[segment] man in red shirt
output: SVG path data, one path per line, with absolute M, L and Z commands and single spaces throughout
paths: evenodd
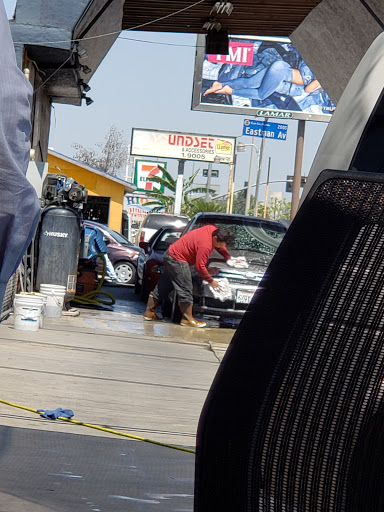
M 164 271 L 156 287 L 150 295 L 144 315 L 144 320 L 160 320 L 155 311 L 158 304 L 167 298 L 169 294 L 173 289 L 177 292 L 179 305 L 182 315 L 181 326 L 205 327 L 207 323 L 198 321 L 193 316 L 193 287 L 190 266 L 195 265 L 196 270 L 203 280 L 207 281 L 215 288 L 219 287 L 219 283 L 212 278 L 206 267 L 210 255 L 215 248 L 226 260 L 231 258 L 225 246 L 232 240 L 232 233 L 227 228 L 218 228 L 213 225 L 208 225 L 188 232 L 170 246 L 164 255 L 163 261 Z

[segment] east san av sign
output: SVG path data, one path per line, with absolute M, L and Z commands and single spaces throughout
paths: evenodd
M 235 138 L 196 134 L 153 130 L 139 129 L 134 128 L 132 131 L 131 150 L 132 155 L 157 157 L 209 162 L 213 162 L 219 159 L 221 163 L 229 163 L 233 162 L 234 151 L 236 142 Z
M 287 136 L 288 125 L 280 123 L 273 123 L 265 121 L 260 121 L 249 119 L 245 119 L 243 126 L 243 135 L 266 138 L 277 140 L 286 140 Z

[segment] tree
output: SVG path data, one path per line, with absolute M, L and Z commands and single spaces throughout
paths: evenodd
M 271 197 L 266 210 L 266 218 L 274 220 L 283 219 L 290 220 L 291 203 L 284 199 L 279 199 L 276 197 Z M 244 191 L 240 191 L 234 194 L 233 213 L 239 213 L 243 214 L 245 209 L 245 195 Z M 264 201 L 258 201 L 257 214 L 258 217 L 264 217 Z M 254 215 L 255 196 L 251 196 L 250 205 L 247 215 Z
M 276 220 L 279 219 L 284 219 L 289 220 L 291 211 L 291 202 L 287 202 L 285 198 L 281 200 L 273 196 L 270 201 L 270 206 L 267 208 L 268 212 L 268 218 Z
M 113 176 L 122 177 L 124 172 L 124 168 L 128 155 L 128 146 L 123 136 L 123 132 L 118 130 L 116 126 L 111 126 L 104 139 L 104 143 L 95 144 L 100 150 L 89 149 L 78 143 L 72 144 L 72 147 L 76 149 L 76 152 L 74 158 L 93 167 L 97 168 Z
M 156 200 L 145 204 L 148 206 L 151 205 L 155 205 L 154 211 L 164 208 L 166 212 L 172 212 L 174 207 L 176 188 L 176 181 L 164 167 L 158 165 L 159 169 L 162 171 L 163 175 L 162 177 L 155 176 L 147 179 L 151 182 L 156 183 L 171 192 L 174 195 L 168 195 L 160 191 L 154 192 L 146 192 L 147 196 L 151 197 Z M 197 193 L 205 193 L 208 189 L 205 187 L 193 187 L 193 183 L 199 171 L 199 169 L 193 173 L 189 179 L 187 179 L 183 186 L 183 212 L 186 208 L 186 205 L 191 201 L 190 196 Z M 214 193 L 214 189 L 209 189 L 209 193 Z
M 201 197 L 189 201 L 183 204 L 183 212 L 190 217 L 194 216 L 197 212 L 225 212 L 225 207 L 224 203 L 212 200 L 213 201 L 207 201 Z
M 286 201 L 286 199 L 281 200 L 275 197 L 272 197 L 266 210 L 266 219 L 276 220 L 283 219 L 290 220 L 291 203 Z M 257 217 L 264 217 L 264 202 L 258 202 Z M 251 201 L 251 207 L 248 212 L 249 216 L 254 214 L 254 199 L 252 196 Z

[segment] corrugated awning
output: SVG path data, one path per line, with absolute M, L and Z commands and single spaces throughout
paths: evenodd
M 230 16 L 223 14 L 215 17 L 221 24 L 223 29 L 227 29 L 230 35 L 246 35 L 289 36 L 321 0 L 232 0 L 233 10 Z M 210 18 L 210 12 L 216 1 L 208 0 L 188 8 L 197 2 L 182 0 L 126 0 L 123 10 L 122 29 L 126 30 L 141 26 L 138 30 L 162 32 L 197 33 L 204 32 L 202 28 L 204 23 Z M 171 14 L 183 10 L 174 15 Z

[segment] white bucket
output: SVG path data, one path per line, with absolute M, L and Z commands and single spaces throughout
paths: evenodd
M 15 297 L 16 298 L 20 300 L 26 300 L 30 303 L 32 303 L 41 306 L 41 312 L 39 326 L 41 328 L 43 328 L 43 318 L 45 311 L 45 306 L 47 303 L 47 296 L 41 294 L 36 292 L 21 292 L 20 294 L 16 294 Z
M 45 317 L 57 318 L 61 317 L 64 302 L 64 298 L 66 293 L 66 287 L 61 285 L 41 284 L 40 287 L 40 294 L 47 296 L 47 302 L 45 308 Z
M 16 295 L 14 301 L 14 325 L 15 329 L 27 331 L 38 331 L 39 329 L 42 310 L 44 306 L 42 301 L 39 302 L 34 299 L 20 295 Z

